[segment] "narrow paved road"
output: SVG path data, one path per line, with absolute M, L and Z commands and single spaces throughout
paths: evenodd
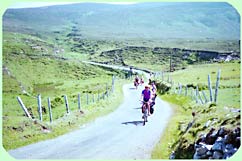
M 172 113 L 172 110 L 169 105 L 157 97 L 154 114 L 148 118 L 149 122 L 143 127 L 139 98 L 140 100 L 141 90 L 144 88 L 140 86 L 137 90 L 133 87 L 133 84 L 128 84 L 123 86 L 124 96 L 124 102 L 119 106 L 117 110 L 103 117 L 97 118 L 94 122 L 87 124 L 78 130 L 50 140 L 43 141 L 23 147 L 13 150 L 8 151 L 11 156 L 18 159 L 149 159 L 152 150 L 162 134 Z

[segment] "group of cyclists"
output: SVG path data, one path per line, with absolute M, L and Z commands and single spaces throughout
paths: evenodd
M 155 104 L 155 100 L 157 95 L 156 93 L 157 89 L 155 84 L 153 81 L 150 86 L 149 84 L 145 85 L 145 89 L 143 90 L 142 91 L 140 100 L 143 102 L 142 109 L 142 111 L 143 113 L 146 107 L 148 108 L 148 115 L 149 117 L 152 113 L 153 114 L 154 109 L 153 107 Z
M 145 108 L 148 108 L 148 115 L 149 117 L 152 113 L 153 115 L 154 110 L 153 106 L 155 105 L 155 101 L 157 94 L 156 95 L 157 88 L 155 84 L 155 82 L 151 82 L 151 79 L 149 79 L 149 83 L 144 85 L 145 89 L 143 90 L 142 91 L 140 101 L 142 101 L 143 102 L 142 107 L 142 113 L 144 113 Z M 138 75 L 136 75 L 134 81 L 134 85 L 136 88 L 137 90 L 138 85 L 142 85 L 144 82 L 143 77 L 139 78 Z
M 153 115 L 154 110 L 153 106 L 155 105 L 155 100 L 157 95 L 156 93 L 157 89 L 154 81 L 153 83 L 151 80 L 153 73 L 150 73 L 148 78 L 149 80 L 148 84 L 145 84 L 145 88 L 146 89 L 142 90 L 140 101 L 144 104 L 142 104 L 142 112 L 143 114 L 146 108 L 148 109 L 148 115 L 149 117 L 152 113 Z M 140 79 L 136 72 L 134 81 L 134 85 L 136 89 L 137 89 L 140 84 L 141 86 L 144 84 L 144 80 L 142 76 L 141 75 Z M 132 66 L 131 68 L 130 66 L 130 70 L 131 76 L 135 73 Z

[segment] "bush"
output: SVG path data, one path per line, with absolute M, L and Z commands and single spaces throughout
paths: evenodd
M 196 85 L 192 84 L 187 84 L 187 87 L 190 88 L 196 89 Z
M 207 85 L 199 83 L 198 84 L 198 90 L 200 91 L 208 89 Z
M 58 106 L 59 105 L 64 103 L 63 98 L 59 97 L 56 97 L 51 103 L 51 107 L 54 108 Z
M 168 92 L 171 88 L 171 84 L 166 82 L 158 82 L 156 83 L 157 89 L 157 91 L 161 93 L 162 94 L 164 94 Z

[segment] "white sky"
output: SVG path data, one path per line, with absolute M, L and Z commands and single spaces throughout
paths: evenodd
M 82 2 L 18 2 L 8 7 L 9 8 L 30 8 L 41 7 L 55 5 L 71 4 L 76 3 L 84 3 Z M 137 2 L 92 2 L 95 3 L 105 3 L 110 4 L 125 5 L 134 4 Z

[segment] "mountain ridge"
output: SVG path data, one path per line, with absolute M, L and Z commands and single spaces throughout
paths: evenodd
M 20 32 L 38 32 L 47 34 L 56 30 L 61 31 L 71 27 L 75 26 L 82 35 L 88 38 L 134 39 L 134 38 L 145 39 L 162 39 L 173 38 L 196 39 L 210 38 L 211 39 L 219 39 L 236 40 L 240 39 L 240 17 L 237 11 L 232 6 L 227 3 L 216 2 L 210 3 L 187 3 L 176 3 L 172 2 L 166 3 L 151 2 L 149 3 L 138 3 L 130 5 L 120 5 L 96 3 L 86 3 L 63 5 L 52 6 L 36 8 L 16 9 L 9 9 L 4 13 L 3 20 L 3 31 Z

